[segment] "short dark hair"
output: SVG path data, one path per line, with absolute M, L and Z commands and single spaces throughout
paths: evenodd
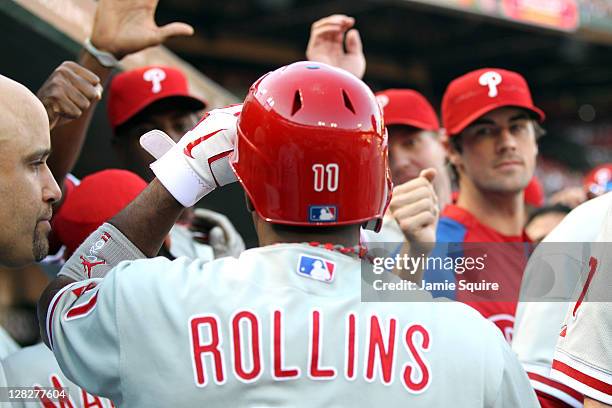
M 452 149 L 456 151 L 461 154 L 462 152 L 462 134 L 459 134 L 455 136 L 449 136 L 449 144 L 451 145 Z M 458 184 L 460 176 L 458 171 L 456 167 L 447 159 L 452 181 Z

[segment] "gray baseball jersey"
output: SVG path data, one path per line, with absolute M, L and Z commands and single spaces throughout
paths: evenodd
M 224 258 L 208 263 L 181 258 L 171 261 L 161 258 L 123 262 L 101 279 L 91 279 L 69 285 L 52 299 L 47 318 L 49 340 L 64 374 L 92 393 L 110 398 L 118 406 L 143 407 L 241 406 L 256 407 L 352 407 L 369 406 L 538 407 L 538 403 L 522 367 L 497 329 L 467 305 L 450 302 L 361 302 L 361 262 L 355 258 L 303 244 L 280 244 L 244 251 L 239 258 Z
M 610 251 L 612 239 L 612 205 L 610 205 L 596 242 L 607 243 L 595 246 L 588 259 L 589 271 L 575 302 L 571 304 L 567 311 L 564 323 L 559 335 L 552 366 L 552 377 L 570 387 L 581 392 L 586 396 L 612 406 L 612 251 Z
M 555 348 L 561 327 L 570 303 L 560 298 L 550 302 L 539 301 L 533 302 L 519 302 L 516 315 L 515 330 L 512 346 L 528 374 L 533 387 L 540 392 L 553 397 L 572 407 L 582 407 L 582 395 L 574 390 L 552 379 L 550 374 Z M 612 205 L 612 192 L 584 203 L 575 209 L 543 240 L 544 245 L 540 246 L 532 256 L 523 278 L 523 293 L 531 288 L 531 278 L 537 279 L 537 275 L 545 268 L 553 268 L 558 282 L 563 282 L 570 287 L 574 287 L 581 275 L 581 271 L 588 270 L 589 264 L 590 243 L 595 241 L 605 219 L 608 210 Z M 556 246 L 549 243 L 575 243 Z
M 60 394 L 64 389 L 68 393 L 57 399 L 52 399 L 40 394 L 36 401 L 21 400 L 12 402 L 12 408 L 28 408 L 41 407 L 50 408 L 54 407 L 91 408 L 110 408 L 114 407 L 111 401 L 91 394 L 76 385 L 65 377 L 59 367 L 53 353 L 45 344 L 41 343 L 36 345 L 23 348 L 2 361 L 9 387 L 42 387 L 57 390 Z

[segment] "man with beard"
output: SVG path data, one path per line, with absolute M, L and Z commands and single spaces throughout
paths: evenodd
M 47 114 L 41 102 L 24 86 L 4 76 L 0 76 L 0 93 L 4 96 L 0 105 L 0 147 L 3 153 L 3 159 L 0 165 L 0 194 L 3 198 L 3 204 L 0 208 L 0 222 L 4 230 L 0 237 L 0 265 L 12 267 L 21 266 L 44 258 L 48 250 L 47 236 L 50 230 L 49 221 L 52 215 L 52 204 L 61 197 L 61 193 L 46 163 L 50 150 L 49 125 Z
M 49 120 L 42 104 L 29 90 L 20 84 L 4 76 L 0 76 L 0 92 L 3 96 L 0 106 L 0 150 L 3 154 L 3 159 L 0 164 L 0 196 L 4 199 L 0 208 L 0 223 L 4 231 L 0 235 L 0 265 L 10 267 L 18 267 L 44 258 L 49 250 L 47 236 L 50 230 L 49 221 L 52 215 L 52 206 L 62 195 L 46 163 L 50 151 Z M 16 345 L 0 326 L 0 357 L 3 357 L 16 349 Z

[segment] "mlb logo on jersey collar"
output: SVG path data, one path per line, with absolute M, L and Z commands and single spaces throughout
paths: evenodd
M 298 261 L 297 270 L 298 275 L 299 275 L 324 282 L 330 283 L 334 278 L 334 274 L 336 266 L 334 262 L 318 257 L 301 254 Z
M 309 222 L 333 222 L 337 220 L 337 210 L 336 206 L 330 205 L 314 205 L 309 207 Z

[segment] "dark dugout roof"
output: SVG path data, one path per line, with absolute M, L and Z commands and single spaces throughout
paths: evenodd
M 159 2 L 158 22 L 185 20 L 196 27 L 195 38 L 174 39 L 168 44 L 171 49 L 238 95 L 242 95 L 250 83 L 265 71 L 303 58 L 311 24 L 317 19 L 333 13 L 343 13 L 355 17 L 361 34 L 368 65 L 365 79 L 375 90 L 390 87 L 411 87 L 423 92 L 437 107 L 446 86 L 450 80 L 470 70 L 487 66 L 516 70 L 526 77 L 532 89 L 536 103 L 544 109 L 553 122 L 578 120 L 578 109 L 585 104 L 592 105 L 599 115 L 610 113 L 612 102 L 612 48 L 605 44 L 611 36 L 595 36 L 581 31 L 577 34 L 538 28 L 475 14 L 422 5 L 407 1 L 250 0 L 207 0 L 175 0 Z

